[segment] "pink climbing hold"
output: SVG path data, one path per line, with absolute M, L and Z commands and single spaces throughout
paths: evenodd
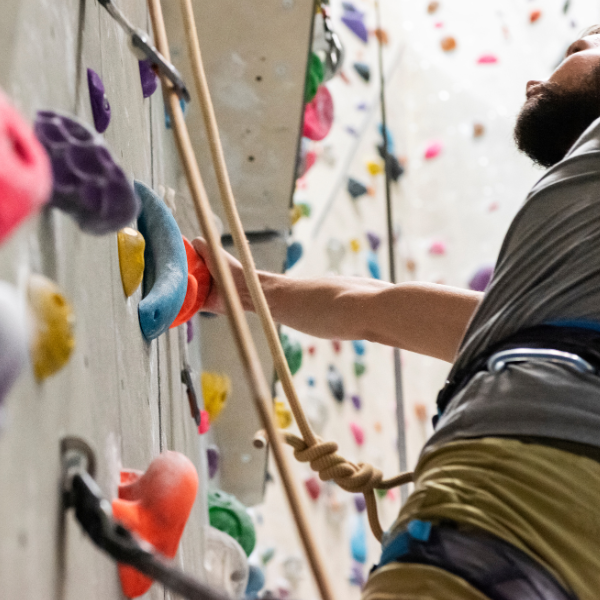
M 427 147 L 424 154 L 424 158 L 429 160 L 434 158 L 438 156 L 441 152 L 443 148 L 442 142 L 438 141 L 432 141 Z
M 357 445 L 361 447 L 364 443 L 365 436 L 363 428 L 359 424 L 355 422 L 351 422 L 350 425 L 351 432 L 354 438 Z
M 442 255 L 446 254 L 446 250 L 447 250 L 445 242 L 437 240 L 432 242 L 429 248 L 429 253 L 433 255 Z
M 10 103 L 7 97 L 0 91 L 0 242 L 4 239 L 20 222 L 33 212 L 37 212 L 49 199 L 52 189 L 52 174 L 49 159 L 44 149 L 35 136 L 32 129 L 18 112 Z
M 200 423 L 198 426 L 198 432 L 201 436 L 206 433 L 210 430 L 210 418 L 209 413 L 205 410 L 200 410 Z
M 482 54 L 477 60 L 478 65 L 479 64 L 494 64 L 498 62 L 498 60 L 497 56 L 491 53 L 485 53 L 487 54 Z
M 334 110 L 332 97 L 326 86 L 320 85 L 314 98 L 310 103 L 305 106 L 303 130 L 302 135 L 312 140 L 318 141 L 324 139 L 328 134 L 332 126 L 334 117 Z
M 315 475 L 309 477 L 304 481 L 306 489 L 312 500 L 316 501 L 319 497 L 321 492 L 321 484 Z

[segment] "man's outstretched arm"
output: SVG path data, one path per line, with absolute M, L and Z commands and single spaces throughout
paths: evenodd
M 442 285 L 410 282 L 394 285 L 373 279 L 340 277 L 301 279 L 259 271 L 259 278 L 273 316 L 276 321 L 316 337 L 334 339 L 364 339 L 435 357 L 449 362 L 453 361 L 468 324 L 483 294 Z M 245 310 L 253 310 L 240 263 L 230 255 L 226 255 Z M 215 285 L 205 305 L 205 310 L 223 313 L 225 308 Z M 210 271 L 212 268 L 204 240 L 197 238 L 193 243 L 197 251 L 207 262 Z

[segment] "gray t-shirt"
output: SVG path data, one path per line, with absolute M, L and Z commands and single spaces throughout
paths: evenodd
M 577 141 L 563 160 L 549 169 L 533 188 L 511 225 L 503 242 L 492 281 L 468 328 L 450 377 L 490 346 L 522 329 L 545 323 L 581 324 L 600 329 L 600 119 L 596 119 Z M 500 376 L 481 372 L 450 402 L 427 446 L 466 437 L 479 437 L 483 435 L 525 435 L 549 437 L 600 446 L 600 376 L 578 374 L 570 368 L 537 362 L 509 366 Z

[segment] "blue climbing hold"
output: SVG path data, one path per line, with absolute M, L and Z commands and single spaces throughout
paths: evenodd
M 366 194 L 368 190 L 366 186 L 357 180 L 353 178 L 349 177 L 347 184 L 347 190 L 353 199 L 356 199 Z
M 381 279 L 381 275 L 377 253 L 370 251 L 367 256 L 367 265 L 370 273 L 373 278 L 377 279 Z
M 354 351 L 358 356 L 363 356 L 365 353 L 366 349 L 366 345 L 364 340 L 353 340 L 352 343 Z
M 361 515 L 356 515 L 354 519 L 354 523 L 351 536 L 351 553 L 353 560 L 362 564 L 366 563 L 367 557 L 366 529 L 364 519 Z
M 392 134 L 390 130 L 386 127 L 385 131 L 387 136 L 387 150 L 389 154 L 395 154 L 395 148 L 394 139 Z M 380 123 L 378 126 L 378 130 L 383 142 L 383 137 L 384 133 L 383 125 Z
M 286 260 L 286 270 L 290 269 L 299 261 L 303 254 L 303 248 L 300 242 L 296 241 L 289 245 L 287 249 Z
M 249 567 L 249 572 L 248 581 L 245 592 L 246 596 L 254 598 L 259 591 L 264 587 L 265 583 L 265 576 L 263 570 L 256 565 L 250 564 Z
M 143 286 L 143 298 L 138 306 L 139 320 L 143 335 L 147 340 L 151 340 L 168 330 L 180 311 L 186 295 L 188 274 L 186 253 L 181 232 L 171 213 L 157 194 L 139 181 L 135 181 L 134 187 L 142 203 L 142 211 L 138 219 L 138 228 L 146 242 L 144 256 L 145 264 Z

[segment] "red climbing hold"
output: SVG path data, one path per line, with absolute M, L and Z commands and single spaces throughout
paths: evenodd
M 302 135 L 312 140 L 318 141 L 324 139 L 328 134 L 333 123 L 334 111 L 332 96 L 326 86 L 320 85 L 313 100 L 305 106 L 303 131 Z
M 31 128 L 19 113 L 9 102 L 6 96 L 0 90 L 0 242 L 4 239 L 21 221 L 48 201 L 52 190 L 52 174 L 49 160 L 45 151 L 35 136 Z
M 166 451 L 153 460 L 145 473 L 134 470 L 121 470 L 121 482 L 119 486 L 119 498 L 112 501 L 113 514 L 115 518 L 141 538 L 153 545 L 160 553 L 169 558 L 174 558 L 186 523 L 195 500 L 198 486 L 198 477 L 194 466 L 188 458 L 178 452 Z M 119 564 L 119 573 L 124 594 L 130 599 L 144 594 L 152 584 L 152 580 L 130 566 Z
M 169 328 L 176 327 L 186 322 L 197 312 L 203 307 L 210 290 L 212 279 L 204 260 L 197 253 L 190 242 L 183 236 L 182 236 L 186 253 L 188 268 L 188 281 L 186 295 L 182 306 L 178 315 Z

